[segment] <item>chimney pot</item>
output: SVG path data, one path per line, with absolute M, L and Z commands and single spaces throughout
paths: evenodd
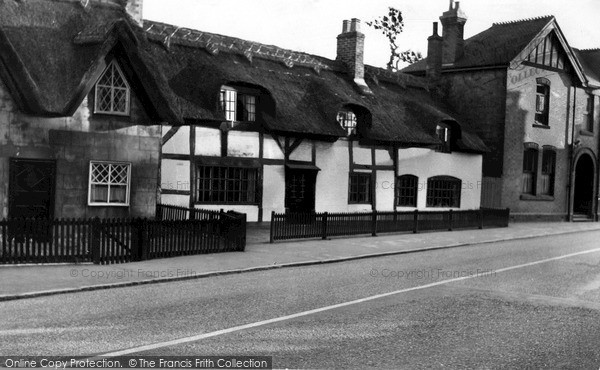
M 360 20 L 356 18 L 352 18 L 351 23 L 351 27 L 350 31 L 353 32 L 361 32 L 361 22 Z
M 344 20 L 343 23 L 342 33 L 346 33 L 350 31 L 350 21 L 348 20 Z
M 438 22 L 433 22 L 433 35 L 437 36 L 438 34 Z

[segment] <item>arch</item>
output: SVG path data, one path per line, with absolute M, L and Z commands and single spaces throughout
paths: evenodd
M 572 201 L 572 213 L 574 218 L 593 218 L 596 206 L 596 179 L 597 161 L 593 152 L 588 148 L 583 148 L 575 155 L 572 178 L 573 180 Z

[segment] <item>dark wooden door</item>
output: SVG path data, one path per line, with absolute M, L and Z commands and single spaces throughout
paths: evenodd
M 54 214 L 54 194 L 55 188 L 56 166 L 55 161 L 43 160 L 19 159 L 11 159 L 10 163 L 9 202 L 9 218 L 16 218 L 24 217 L 29 218 L 53 218 Z
M 576 166 L 575 179 L 575 186 L 573 208 L 573 213 L 576 214 L 591 217 L 593 213 L 594 181 L 595 172 L 594 169 L 594 164 L 589 155 L 584 155 L 580 157 Z
M 286 209 L 290 212 L 313 212 L 315 208 L 315 195 L 316 171 L 303 169 L 292 169 L 288 168 L 286 171 L 286 181 L 285 204 Z

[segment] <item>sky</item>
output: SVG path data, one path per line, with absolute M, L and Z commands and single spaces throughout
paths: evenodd
M 398 40 L 401 50 L 411 49 L 427 54 L 427 37 L 432 34 L 432 25 L 449 6 L 449 0 L 144 0 L 143 17 L 147 19 L 175 25 L 244 39 L 335 59 L 336 37 L 341 31 L 343 19 L 361 18 L 363 32 L 366 36 L 364 63 L 384 68 L 389 58 L 389 46 L 384 35 L 364 23 L 386 14 L 389 6 L 399 9 L 403 12 L 405 28 Z M 554 15 L 569 44 L 577 48 L 600 48 L 600 0 L 461 0 L 460 6 L 469 18 L 465 26 L 465 39 L 488 28 L 494 23 L 550 15 Z

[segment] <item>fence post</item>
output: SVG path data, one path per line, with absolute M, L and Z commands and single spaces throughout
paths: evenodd
M 270 226 L 270 242 L 271 244 L 274 243 L 274 237 L 275 219 L 275 212 L 274 209 L 271 213 Z
M 449 226 L 448 231 L 452 231 L 453 217 L 453 211 L 451 208 L 449 211 Z
M 149 247 L 148 242 L 149 238 L 148 233 L 148 220 L 144 218 L 139 218 L 135 220 L 135 225 L 137 233 L 136 244 L 135 249 L 136 247 L 136 261 L 143 261 L 148 259 L 148 251 Z
M 322 217 L 322 240 L 326 240 L 327 239 L 327 235 L 328 217 L 328 212 L 325 212 Z
M 415 210 L 414 213 L 413 231 L 414 234 L 418 233 L 418 210 Z
M 478 212 L 478 219 L 479 225 L 478 225 L 480 230 L 483 229 L 484 222 L 483 215 L 483 210 L 480 208 Z
M 90 224 L 91 230 L 91 244 L 92 260 L 94 264 L 101 264 L 101 254 L 100 248 L 101 244 L 100 219 L 97 217 L 92 219 Z
M 510 208 L 506 208 L 506 216 L 505 220 L 506 222 L 505 227 L 508 227 L 509 225 L 510 212 Z
M 372 230 L 372 235 L 373 237 L 377 236 L 377 211 L 375 210 L 373 210 L 372 215 L 372 226 L 371 224 Z

